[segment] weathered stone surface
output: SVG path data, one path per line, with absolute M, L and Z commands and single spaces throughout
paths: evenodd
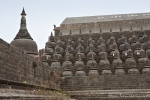
M 75 97 L 76 99 L 77 100 L 149 100 L 150 98 L 150 89 L 120 89 L 118 90 L 92 90 L 76 91 L 67 91 L 64 93 L 70 93 L 71 97 Z
M 79 77 L 68 77 L 64 78 L 63 82 L 61 84 L 62 89 L 65 91 L 76 91 L 93 90 L 102 90 L 123 89 L 150 89 L 149 74 L 149 70 L 145 71 L 144 71 L 142 75 L 136 72 L 137 71 L 132 71 L 130 70 L 128 75 L 123 74 L 125 73 L 118 73 L 118 71 L 116 72 L 119 74 L 114 75 L 108 74 L 102 74 L 101 76 L 97 75 L 95 76 Z
M 23 83 L 21 84 L 37 85 L 43 87 L 47 87 L 55 89 L 59 88 L 59 81 L 60 73 L 55 70 L 51 68 L 47 65 L 44 64 L 31 56 L 28 55 L 22 51 L 0 39 L 0 74 L 0 80 L 8 81 L 12 82 Z M 51 75 L 52 71 L 55 74 Z
M 23 51 L 16 48 L 11 45 L 0 39 L 0 88 L 3 88 L 2 84 L 4 85 L 9 84 L 17 86 L 19 85 L 20 89 L 17 93 L 12 91 L 0 91 L 0 99 L 3 98 L 4 99 L 13 98 L 27 100 L 27 99 L 34 100 L 44 100 L 47 95 L 41 94 L 34 94 L 31 88 L 37 89 L 41 88 L 45 90 L 52 90 L 56 93 L 55 89 L 63 94 L 62 91 L 67 95 L 79 100 L 146 100 L 150 100 L 150 62 L 149 60 L 150 56 L 149 51 L 150 37 L 147 36 L 150 35 L 150 13 L 142 13 L 140 14 L 113 15 L 107 16 L 98 16 L 88 17 L 72 18 L 68 18 L 58 27 L 54 26 L 55 36 L 51 35 L 47 43 L 46 42 L 45 50 L 42 50 L 40 56 L 42 58 L 42 62 L 38 60 L 27 54 L 28 52 Z M 21 27 L 14 41 L 18 47 L 27 47 L 27 51 L 37 52 L 36 51 L 37 48 L 26 28 L 25 13 L 23 9 L 21 23 Z M 32 92 L 30 92 L 28 96 L 25 90 L 21 91 L 21 88 L 30 88 Z M 58 98 L 53 95 L 50 99 L 61 100 L 68 100 L 65 98 Z M 21 41 L 21 44 L 17 44 Z
M 0 99 L 5 100 L 64 100 L 62 99 L 69 100 L 74 100 L 72 99 L 71 99 L 65 95 L 60 92 L 56 92 L 48 91 L 40 89 L 36 90 L 37 89 L 33 90 L 23 90 L 19 89 L 21 90 L 15 89 L 0 89 Z
M 141 29 L 141 25 L 142 25 L 144 30 L 149 30 L 150 20 L 150 14 L 148 13 L 139 13 L 137 14 L 129 14 L 113 15 L 97 16 L 92 16 L 80 17 L 76 17 L 66 18 L 61 24 L 59 28 L 59 31 L 61 31 L 63 35 L 68 35 L 70 30 L 72 30 L 72 33 L 75 34 L 79 34 L 80 29 L 82 29 L 83 34 L 88 34 L 90 29 L 93 33 L 99 33 L 99 28 L 101 28 L 103 32 L 109 32 L 109 28 L 111 27 L 115 33 L 120 31 L 120 25 L 124 31 L 128 31 L 130 28 L 131 25 L 133 28 L 133 30 L 139 31 Z

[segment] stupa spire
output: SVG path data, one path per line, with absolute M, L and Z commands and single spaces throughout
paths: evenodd
M 112 27 L 111 29 L 110 27 L 110 37 L 113 37 Z
M 100 35 L 102 33 L 102 29 L 100 27 Z
M 51 36 L 53 36 L 53 32 L 51 32 Z
M 120 25 L 120 29 L 121 37 L 124 37 L 124 32 L 122 31 L 122 27 Z
M 141 29 L 143 32 L 143 26 L 141 24 Z
M 72 31 L 70 29 L 70 34 L 68 35 L 72 35 Z
M 81 29 L 80 29 L 79 33 L 81 36 L 82 32 Z
M 120 25 L 120 32 L 122 32 L 122 27 Z
M 23 9 L 23 10 L 21 14 L 22 18 L 21 19 L 20 27 L 19 31 L 14 40 L 17 39 L 29 39 L 33 40 L 28 31 L 26 25 L 26 17 L 25 19 L 26 14 L 24 8 Z
M 131 25 L 130 28 L 130 32 L 133 32 L 133 29 Z
M 112 33 L 112 28 L 110 26 L 110 33 Z
M 23 17 L 23 15 L 26 16 L 26 14 L 24 8 L 24 6 L 21 14 Z

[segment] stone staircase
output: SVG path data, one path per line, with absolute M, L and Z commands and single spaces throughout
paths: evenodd
M 69 95 L 77 100 L 150 100 L 150 89 L 119 89 L 117 90 L 92 90 L 76 91 L 65 91 L 66 94 L 71 94 Z
M 43 90 L 26 90 L 10 89 L 0 89 L 0 100 L 73 100 L 68 97 L 58 92 L 51 92 L 50 94 L 50 91 L 46 91 L 42 93 L 40 92 Z
M 142 74 L 136 73 L 134 74 L 125 74 L 107 75 L 103 75 L 97 76 L 99 75 L 94 76 L 78 77 L 68 77 L 64 78 L 64 80 L 61 85 L 61 87 L 65 94 L 69 94 L 71 97 L 76 99 L 77 100 L 150 100 L 150 82 L 149 73 L 144 73 Z
M 150 79 L 148 74 L 133 74 L 131 75 L 114 75 L 98 76 L 81 77 L 69 77 L 65 78 L 61 85 L 61 87 L 63 90 L 64 91 L 74 91 L 91 90 L 108 90 L 115 89 L 113 90 L 122 89 L 150 89 Z

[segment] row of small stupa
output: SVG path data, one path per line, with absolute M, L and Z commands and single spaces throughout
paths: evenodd
M 128 38 L 124 36 L 124 32 L 122 32 L 122 28 L 120 26 L 120 32 L 121 36 L 116 40 L 116 39 L 113 35 L 112 29 L 110 27 L 110 35 L 107 41 L 103 38 L 101 28 L 100 31 L 100 36 L 97 42 L 92 38 L 92 34 L 90 30 L 89 38 L 86 42 L 82 39 L 82 35 L 81 30 L 77 40 L 73 40 L 73 36 L 70 30 L 70 35 L 68 35 L 67 42 L 68 43 L 66 43 L 60 39 L 61 33 L 60 34 L 57 38 L 52 35 L 49 37 L 49 41 L 46 43 L 45 52 L 42 56 L 42 61 L 47 64 L 51 66 L 50 67 L 54 68 L 58 70 L 62 73 L 62 76 L 87 76 L 96 73 L 101 75 L 104 69 L 105 70 L 110 70 L 114 75 L 116 70 L 116 69 L 120 69 L 124 70 L 124 72 L 128 74 L 129 69 L 138 69 L 139 73 L 143 73 L 142 72 L 145 66 L 149 66 L 150 50 L 150 38 L 143 29 L 141 26 L 141 31 L 144 33 L 139 36 L 135 35 L 135 31 L 134 33 L 131 26 L 131 30 L 132 35 L 128 40 Z M 95 42 L 99 45 L 95 47 L 94 45 Z M 86 43 L 89 45 L 85 46 L 82 46 Z

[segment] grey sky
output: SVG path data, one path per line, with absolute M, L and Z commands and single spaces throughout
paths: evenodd
M 49 36 L 51 31 L 53 31 L 53 25 L 59 26 L 66 17 L 90 16 L 99 15 L 120 14 L 131 13 L 135 13 L 150 12 L 150 0 L 0 0 L 0 37 L 9 43 L 12 41 L 18 32 L 20 27 L 20 21 L 21 17 L 20 15 L 22 11 L 23 7 L 24 7 L 27 14 L 26 18 L 27 22 L 27 27 L 29 32 L 33 39 L 37 42 L 38 46 L 38 50 L 44 48 Z

